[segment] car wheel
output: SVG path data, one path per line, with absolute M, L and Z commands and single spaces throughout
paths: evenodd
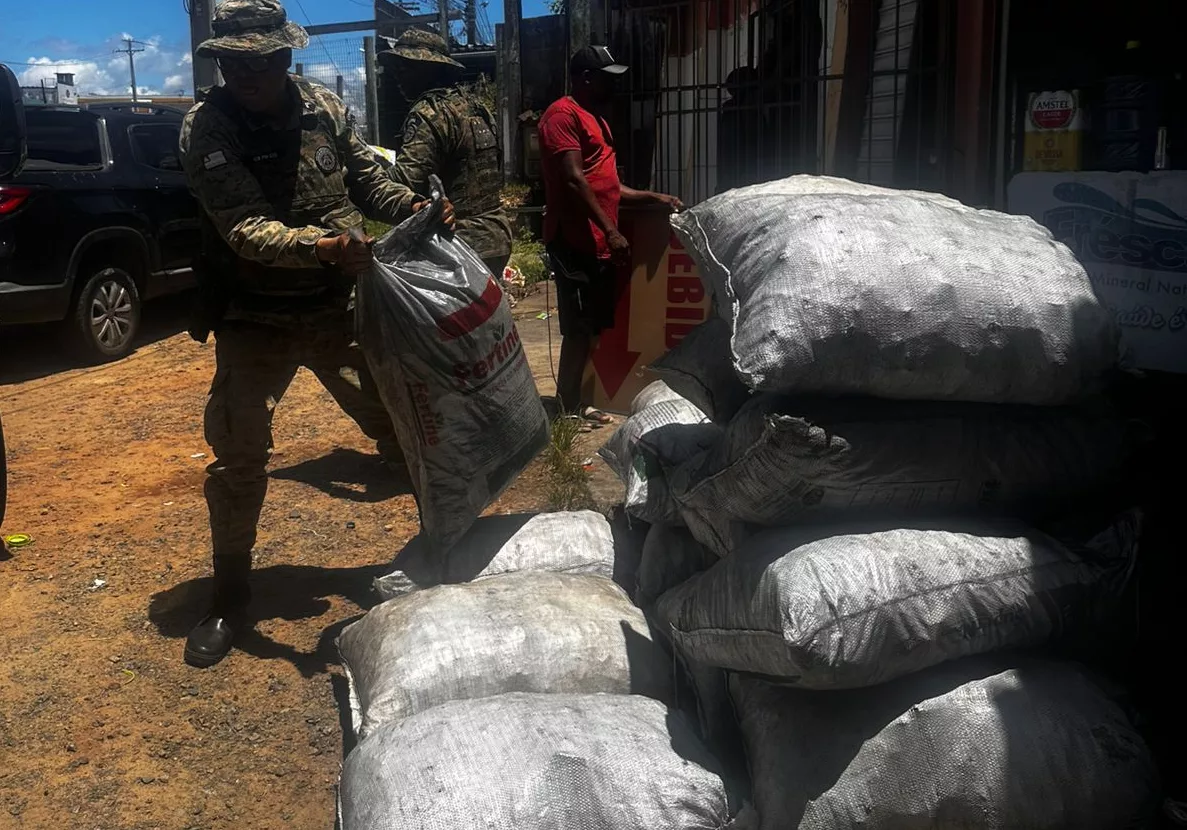
M 80 292 L 73 320 L 78 345 L 84 356 L 97 361 L 115 360 L 126 356 L 132 349 L 134 339 L 139 329 L 141 310 L 140 295 L 134 281 L 128 273 L 118 268 L 105 268 L 90 277 Z

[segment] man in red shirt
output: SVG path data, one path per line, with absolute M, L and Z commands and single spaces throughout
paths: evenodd
M 544 236 L 556 279 L 562 340 L 557 382 L 557 399 L 562 411 L 598 426 L 611 419 L 581 398 L 581 383 L 585 366 L 597 335 L 614 324 L 616 265 L 630 263 L 630 245 L 618 229 L 619 204 L 680 210 L 680 200 L 672 196 L 627 188 L 619 179 L 613 139 L 605 114 L 612 100 L 615 80 L 628 70 L 626 66 L 617 64 L 605 46 L 584 47 L 573 55 L 570 64 L 572 94 L 552 103 L 538 124 L 546 199 Z

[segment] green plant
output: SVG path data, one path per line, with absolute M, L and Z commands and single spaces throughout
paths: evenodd
M 483 72 L 477 80 L 470 85 L 471 90 L 486 106 L 493 113 L 498 112 L 497 95 L 497 86 Z
M 390 230 L 391 226 L 382 222 L 374 220 L 365 220 L 364 229 L 367 234 L 377 240 Z
M 500 192 L 500 201 L 502 206 L 506 209 L 514 209 L 519 208 L 525 205 L 531 196 L 531 189 L 529 185 L 518 182 L 512 182 L 504 185 Z
M 577 454 L 576 442 L 581 429 L 577 419 L 561 417 L 553 422 L 548 446 L 545 451 L 544 462 L 548 480 L 547 493 L 549 508 L 554 511 L 566 511 L 595 508 L 595 501 L 589 487 L 589 476 Z
M 548 279 L 549 274 L 543 258 L 545 247 L 542 243 L 533 238 L 529 230 L 525 227 L 520 229 L 519 233 L 512 239 L 512 251 L 510 259 L 510 264 L 519 270 L 523 277 L 523 289 L 528 289 L 538 283 Z

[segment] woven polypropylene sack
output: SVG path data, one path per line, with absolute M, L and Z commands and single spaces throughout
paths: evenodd
M 973 658 L 866 690 L 824 693 L 785 689 L 735 675 L 730 688 L 740 716 L 762 830 L 802 830 L 936 828 L 975 828 L 987 830 L 1115 830 L 1144 827 L 1157 803 L 1158 778 L 1149 750 L 1122 711 L 1077 665 L 1033 660 L 986 660 Z
M 805 543 L 802 528 L 781 529 L 756 536 L 732 556 L 663 595 L 657 610 L 679 652 L 700 663 L 777 678 L 782 683 L 810 689 L 843 689 L 870 686 L 958 658 L 1012 648 L 1041 646 L 1057 638 L 1080 638 L 1111 625 L 1135 557 L 1140 524 L 1135 513 L 1118 520 L 1125 533 L 1110 528 L 1076 552 L 1040 532 L 1018 526 L 989 528 L 976 533 L 929 529 L 904 529 L 865 533 L 840 532 Z
M 650 368 L 662 377 L 667 386 L 691 402 L 717 423 L 727 423 L 749 399 L 752 391 L 742 383 L 734 369 L 730 349 L 730 327 L 724 320 L 714 317 L 693 329 L 675 346 L 651 364 Z
M 540 571 L 595 574 L 609 578 L 616 577 L 617 558 L 615 542 L 610 524 L 604 516 L 592 511 L 487 516 L 479 518 L 460 541 L 444 555 L 432 551 L 423 536 L 416 536 L 395 558 L 393 572 L 375 579 L 374 587 L 381 598 L 385 600 L 438 584 L 467 582 L 478 578 L 522 571 Z
M 631 404 L 629 415 L 635 415 L 651 406 L 667 401 L 681 400 L 681 395 L 672 389 L 665 381 L 659 380 L 649 384 L 636 395 Z
M 435 233 L 441 212 L 440 189 L 436 181 L 434 203 L 388 233 L 376 244 L 373 265 L 358 279 L 356 317 L 360 345 L 400 439 L 417 497 L 423 531 L 436 550 L 444 551 L 458 541 L 481 512 L 511 483 L 548 441 L 548 421 L 505 297 L 479 257 L 458 237 Z
M 822 177 L 798 176 L 720 194 L 672 218 L 672 224 L 711 285 L 717 308 L 731 325 L 733 362 L 741 379 L 752 389 L 804 393 L 855 394 L 902 399 L 1061 404 L 1094 391 L 1120 358 L 1119 331 L 1110 312 L 1098 301 L 1085 270 L 1069 250 L 1033 219 L 971 208 L 938 194 L 898 191 Z
M 340 793 L 342 830 L 455 830 L 480 827 L 488 830 L 744 830 L 730 818 L 737 806 L 715 760 L 699 741 L 686 718 L 656 701 L 637 696 L 513 694 L 479 700 L 447 703 L 400 722 L 386 725 L 359 745 L 344 763 Z
M 1088 497 L 1108 487 L 1118 476 L 1127 451 L 1127 425 L 1108 416 L 1055 408 L 855 400 L 834 402 L 798 400 L 763 394 L 747 404 L 729 424 L 724 437 L 711 451 L 678 469 L 665 469 L 665 477 L 687 524 L 701 542 L 725 556 L 756 526 L 775 527 L 807 521 L 845 521 L 871 515 L 905 516 L 938 515 L 972 511 L 1032 518 L 1057 510 L 1071 511 Z
M 680 466 L 715 445 L 721 437 L 721 428 L 713 424 L 702 411 L 682 397 L 653 403 L 630 417 L 620 426 L 599 451 L 600 455 L 625 484 L 624 504 L 628 513 L 649 522 L 681 523 L 681 513 L 670 493 L 664 470 Z
M 666 525 L 652 525 L 648 531 L 644 544 L 637 576 L 636 603 L 644 608 L 650 608 L 664 593 L 712 567 L 718 560 L 717 555 L 698 542 L 686 528 Z
M 377 606 L 341 634 L 339 645 L 357 707 L 356 731 L 363 736 L 386 722 L 399 720 L 450 700 L 479 698 L 513 691 L 640 694 L 672 702 L 672 663 L 667 649 L 653 640 L 647 621 L 619 586 L 602 576 L 524 572 L 497 576 L 462 585 L 443 585 L 400 597 Z

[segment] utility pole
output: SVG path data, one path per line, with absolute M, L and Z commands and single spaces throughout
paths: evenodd
M 439 18 L 438 24 L 440 36 L 444 39 L 447 53 L 451 51 L 450 44 L 448 0 L 438 0 Z
M 507 107 L 504 116 L 504 139 L 509 150 L 506 160 L 506 181 L 520 181 L 523 175 L 522 154 L 522 140 L 520 134 L 519 119 L 522 109 L 521 20 L 522 14 L 522 0 L 504 0 L 504 22 L 503 27 L 505 56 L 504 60 L 505 76 L 503 83 L 506 89 Z
M 120 50 L 114 50 L 119 53 L 125 53 L 128 55 L 131 84 L 131 96 L 133 104 L 138 101 L 137 85 L 135 73 L 134 54 L 145 51 L 143 47 L 139 48 L 134 48 L 134 44 L 141 42 L 135 40 L 130 37 L 127 37 L 122 39 L 125 44 L 125 48 Z
M 199 44 L 212 37 L 213 4 L 214 0 L 190 0 L 190 16 L 191 46 L 194 96 L 196 101 L 200 99 L 201 92 L 217 85 L 217 69 L 213 59 L 206 57 L 198 57 L 195 53 Z
M 473 47 L 478 44 L 477 7 L 477 0 L 466 0 L 465 4 L 464 17 L 466 33 L 467 45 Z
M 365 77 L 365 108 L 367 124 L 367 139 L 370 144 L 375 145 L 380 144 L 379 133 L 379 113 L 377 83 L 378 73 L 375 40 L 375 36 L 364 36 Z

